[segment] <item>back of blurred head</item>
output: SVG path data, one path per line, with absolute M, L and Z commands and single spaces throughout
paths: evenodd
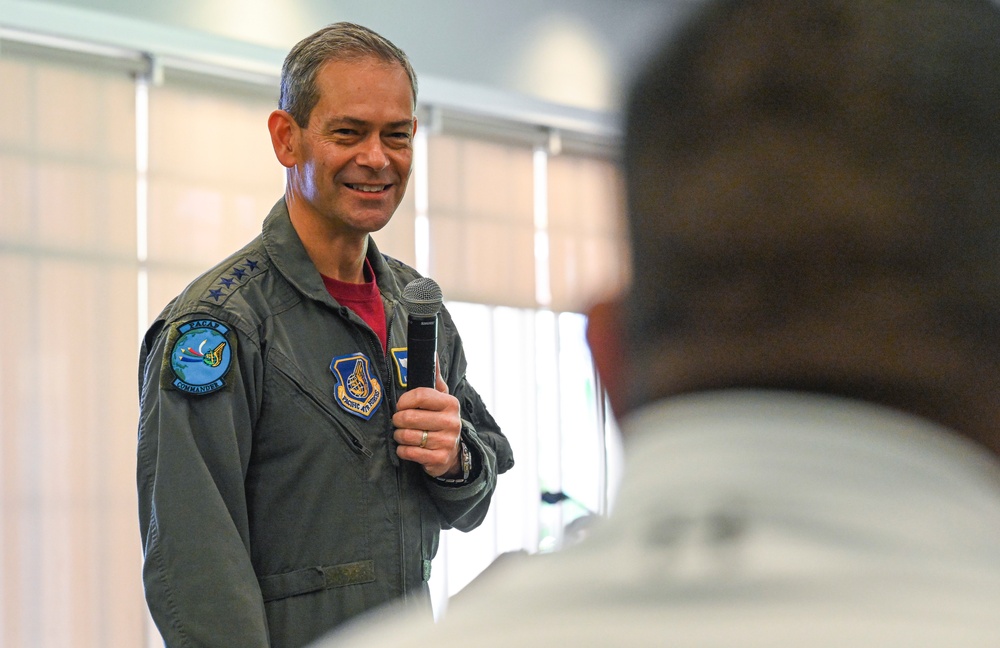
M 709 4 L 637 77 L 627 107 L 624 158 L 634 268 L 633 283 L 623 302 L 623 364 L 608 385 L 618 414 L 669 395 L 704 389 L 755 387 L 821 391 L 880 402 L 940 421 L 1000 451 L 1000 34 L 1000 10 L 988 0 L 725 0 Z

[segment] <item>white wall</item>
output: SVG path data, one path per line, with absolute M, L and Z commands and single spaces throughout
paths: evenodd
M 499 2 L 472 0 L 53 0 L 0 0 L 0 26 L 26 26 L 48 31 L 65 31 L 76 37 L 90 30 L 98 40 L 142 40 L 169 32 L 196 47 L 223 47 L 231 54 L 257 60 L 263 66 L 279 66 L 285 52 L 301 38 L 327 23 L 342 20 L 356 21 L 384 34 L 407 52 L 423 81 L 470 86 L 470 92 L 514 94 L 575 109 L 614 115 L 621 92 L 636 61 L 659 35 L 698 0 L 503 0 Z

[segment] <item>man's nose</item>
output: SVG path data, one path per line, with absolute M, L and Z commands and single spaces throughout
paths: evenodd
M 380 137 L 376 136 L 368 137 L 362 144 L 361 149 L 356 158 L 356 162 L 361 166 L 367 167 L 377 171 L 380 171 L 389 165 L 389 160 Z

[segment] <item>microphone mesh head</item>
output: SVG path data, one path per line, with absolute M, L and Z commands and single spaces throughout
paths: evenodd
M 401 300 L 411 314 L 418 316 L 436 316 L 442 306 L 443 295 L 439 285 L 432 279 L 428 277 L 421 277 L 412 281 L 403 288 Z

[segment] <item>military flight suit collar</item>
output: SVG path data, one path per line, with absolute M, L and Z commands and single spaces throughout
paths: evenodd
M 330 295 L 291 222 L 285 199 L 281 198 L 272 208 L 264 222 L 262 232 L 263 245 L 275 268 L 303 295 L 335 307 L 338 306 Z M 368 238 L 367 257 L 375 273 L 376 282 L 382 294 L 395 298 L 400 289 L 395 278 L 371 237 Z

